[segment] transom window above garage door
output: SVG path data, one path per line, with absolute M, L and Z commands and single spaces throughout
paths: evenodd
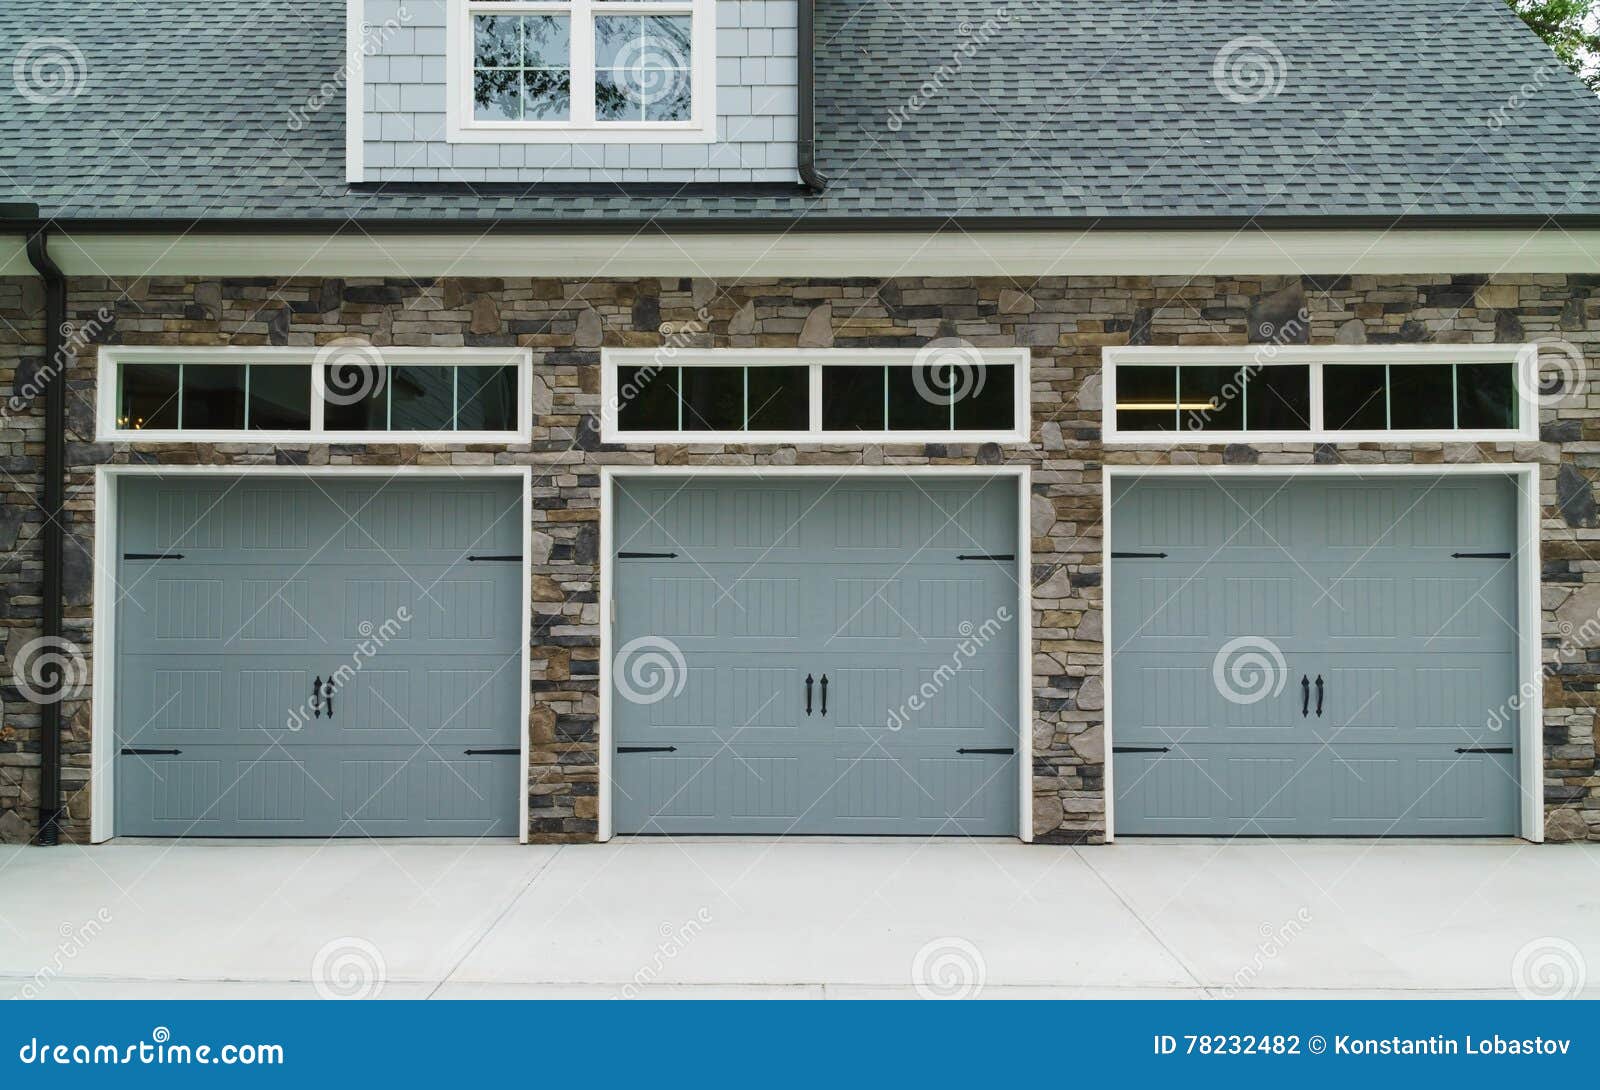
M 1425 346 L 1263 346 L 1255 348 L 1130 348 L 1105 350 L 1104 409 L 1108 441 L 1175 444 L 1190 441 L 1389 441 L 1536 437 L 1539 406 L 1561 400 L 1560 376 L 1574 367 L 1569 359 L 1541 360 L 1540 345 L 1434 345 Z
M 313 439 L 328 441 L 518 441 L 531 433 L 531 355 L 519 349 L 435 349 L 377 346 L 348 337 L 316 348 L 281 347 L 191 348 L 110 347 L 101 350 L 98 398 L 100 438 L 110 440 L 242 441 Z
M 758 350 L 606 349 L 603 354 L 603 439 L 616 442 L 656 442 L 690 438 L 706 442 L 770 443 L 827 440 L 854 442 L 919 442 L 923 441 L 1022 442 L 1028 437 L 1028 350 L 1021 348 L 982 348 L 951 338 L 913 350 Z

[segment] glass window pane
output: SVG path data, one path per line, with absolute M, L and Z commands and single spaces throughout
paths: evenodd
M 1323 368 L 1324 425 L 1331 430 L 1384 430 L 1386 426 L 1386 366 L 1379 364 L 1329 365 Z
M 565 16 L 547 15 L 531 15 L 522 17 L 522 66 L 529 68 L 566 69 L 570 66 L 569 18 Z
M 954 425 L 957 430 L 1009 430 L 1016 426 L 1015 415 L 1015 368 L 1010 365 L 989 365 L 983 368 L 981 387 L 975 379 L 968 383 L 969 389 L 954 402 Z M 959 388 L 954 393 L 961 394 Z
M 329 431 L 355 431 L 386 430 L 390 383 L 388 369 L 370 364 L 325 365 L 324 428 Z
M 1217 431 L 1234 432 L 1244 430 L 1244 366 L 1207 366 L 1185 365 L 1179 368 L 1180 426 L 1182 430 L 1194 432 Z
M 514 16 L 480 15 L 474 17 L 474 68 L 514 68 L 520 66 L 520 28 L 521 20 Z
M 474 119 L 492 121 L 521 120 L 521 92 L 520 73 L 514 70 L 502 70 L 486 71 L 481 70 L 474 73 Z
M 179 365 L 175 364 L 126 364 L 119 369 L 121 387 L 117 423 L 119 428 L 133 430 L 175 429 L 179 426 L 178 411 Z
M 683 367 L 681 373 L 683 406 L 682 427 L 684 431 L 737 431 L 742 429 L 744 418 L 744 369 L 740 367 Z
M 887 366 L 888 430 L 950 430 L 952 394 L 960 392 L 951 389 L 949 382 L 949 365 L 941 364 L 932 367 L 902 366 Z
M 523 73 L 524 98 L 523 105 L 523 121 L 564 121 L 570 118 L 570 73 L 566 70 L 530 70 Z
M 236 364 L 189 364 L 184 366 L 182 376 L 183 390 L 181 427 L 185 429 L 243 429 L 245 420 L 245 366 Z
M 1517 426 L 1513 363 L 1492 364 L 1463 364 L 1456 367 L 1458 417 L 1457 426 L 1464 429 L 1512 429 Z
M 1306 365 L 1270 365 L 1261 367 L 1246 378 L 1246 426 L 1248 431 L 1308 431 L 1310 427 L 1310 367 Z
M 390 370 L 390 429 L 396 431 L 431 431 L 452 429 L 455 368 L 446 366 L 392 366 Z
M 596 118 L 601 121 L 648 120 L 660 121 L 689 120 L 692 102 L 691 55 L 692 21 L 689 16 L 600 16 L 595 19 L 596 77 Z
M 806 431 L 809 427 L 809 368 L 802 366 L 752 367 L 747 369 L 748 395 L 748 429 L 752 431 Z
M 641 366 L 637 367 L 618 367 L 617 372 L 616 414 L 619 431 L 676 431 L 678 427 L 678 367 Z
M 1167 432 L 1176 429 L 1176 406 L 1177 368 L 1169 366 L 1125 366 L 1116 370 L 1116 404 L 1117 428 L 1122 431 Z
M 886 368 L 874 366 L 824 366 L 822 370 L 822 409 L 824 429 L 832 431 L 879 431 L 885 428 L 884 389 Z
M 456 431 L 511 431 L 517 428 L 517 368 L 513 366 L 498 367 L 463 367 L 457 370 L 458 397 Z
M 251 430 L 307 430 L 310 426 L 310 369 L 303 366 L 250 365 L 249 370 L 249 402 L 248 425 Z
M 1430 429 L 1448 429 L 1452 427 L 1454 415 L 1453 368 L 1450 364 L 1394 365 L 1389 368 L 1390 394 L 1390 427 L 1395 430 Z

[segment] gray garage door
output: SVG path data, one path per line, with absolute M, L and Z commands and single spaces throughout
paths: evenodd
M 1117 830 L 1137 834 L 1354 835 L 1510 835 L 1517 829 L 1517 739 L 1508 708 L 1517 684 L 1514 488 L 1502 479 L 1384 479 L 1353 480 L 1145 480 L 1116 488 L 1112 516 L 1113 723 Z
M 611 670 L 616 828 L 640 833 L 1015 834 L 1017 826 L 1018 740 L 1015 485 L 956 481 L 652 480 L 621 485 L 615 498 L 614 569 L 616 612 Z
M 514 835 L 520 789 L 521 496 L 516 481 L 174 478 L 129 480 L 121 486 L 116 694 L 116 827 L 122 835 L 287 836 Z

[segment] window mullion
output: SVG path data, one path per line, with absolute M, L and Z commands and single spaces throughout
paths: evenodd
M 321 368 L 313 364 L 310 368 L 311 394 L 310 417 L 310 434 L 318 435 L 326 431 L 325 416 L 325 384 Z
M 571 17 L 573 21 L 569 29 L 570 52 L 569 63 L 571 103 L 570 116 L 575 127 L 589 127 L 595 124 L 594 102 L 595 96 L 595 45 L 593 0 L 574 0 Z
M 809 392 L 808 431 L 814 434 L 824 431 L 822 407 L 823 392 L 822 363 L 811 363 L 809 367 Z

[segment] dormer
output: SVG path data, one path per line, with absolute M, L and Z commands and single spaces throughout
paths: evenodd
M 351 67 L 349 181 L 361 183 L 796 183 L 799 123 L 798 0 L 348 0 Z

